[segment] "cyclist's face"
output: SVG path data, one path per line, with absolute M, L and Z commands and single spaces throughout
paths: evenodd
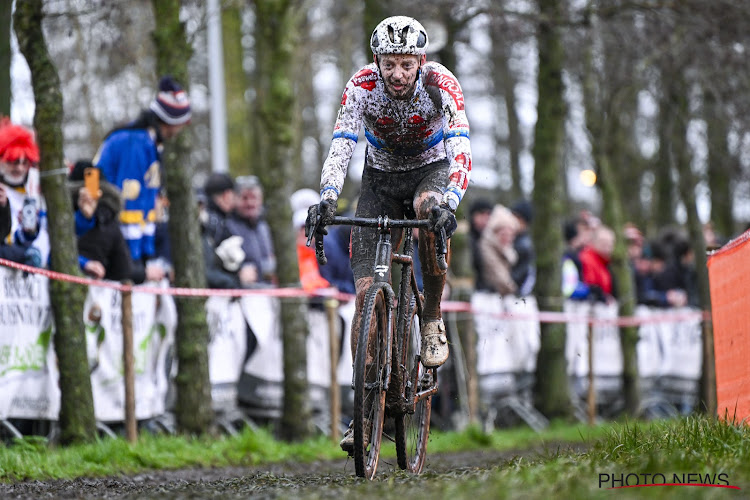
M 424 61 L 424 56 L 420 56 L 408 54 L 386 54 L 377 57 L 377 59 L 387 92 L 396 99 L 405 99 L 411 96 L 415 85 L 420 66 Z

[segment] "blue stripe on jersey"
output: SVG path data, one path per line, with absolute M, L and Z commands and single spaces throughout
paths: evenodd
M 446 133 L 446 138 L 459 137 L 464 137 L 468 139 L 469 139 L 469 130 L 464 128 L 459 128 L 461 129 L 457 129 L 449 130 L 447 134 Z
M 451 188 L 453 187 L 446 189 L 446 192 L 450 192 L 455 194 L 458 198 L 460 202 L 462 199 L 461 193 L 455 188 Z
M 383 145 L 382 144 L 369 130 L 365 129 L 365 136 L 367 140 L 371 145 L 377 149 L 383 149 Z
M 333 135 L 333 139 L 342 138 L 351 140 L 355 142 L 355 144 L 358 140 L 358 136 L 359 135 L 344 131 L 334 131 Z

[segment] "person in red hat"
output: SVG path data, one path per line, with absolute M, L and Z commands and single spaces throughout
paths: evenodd
M 39 188 L 37 164 L 40 158 L 39 150 L 32 131 L 19 125 L 13 124 L 6 118 L 0 121 L 0 234 L 2 241 L 0 248 L 0 257 L 38 267 L 45 265 L 49 255 L 49 239 L 46 229 L 46 212 Z

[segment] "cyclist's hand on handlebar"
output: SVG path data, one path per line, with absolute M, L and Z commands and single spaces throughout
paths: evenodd
M 327 233 L 325 226 L 330 224 L 332 222 L 337 210 L 337 200 L 324 200 L 316 205 L 311 205 L 308 209 L 308 215 L 305 226 L 305 236 L 309 238 L 310 236 L 310 232 L 313 231 L 326 235 Z
M 444 204 L 440 204 L 433 207 L 430 213 L 429 220 L 431 224 L 431 230 L 438 232 L 442 228 L 445 232 L 446 238 L 450 238 L 457 228 L 457 221 L 455 216 L 448 206 Z

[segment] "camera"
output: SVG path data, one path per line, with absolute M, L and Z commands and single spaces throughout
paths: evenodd
M 32 198 L 25 198 L 21 212 L 21 226 L 24 232 L 29 233 L 34 233 L 37 231 L 38 221 L 38 214 L 36 205 L 36 201 Z

